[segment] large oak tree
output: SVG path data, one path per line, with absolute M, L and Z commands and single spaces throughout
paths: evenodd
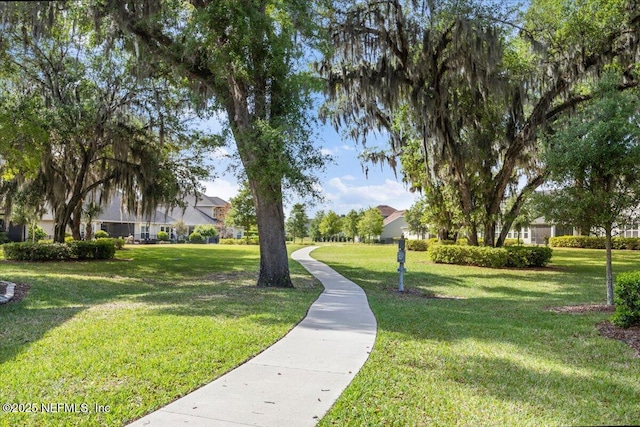
M 181 2 L 148 0 L 103 2 L 101 13 L 112 18 L 125 33 L 134 35 L 143 61 L 156 61 L 169 65 L 191 83 L 194 92 L 210 103 L 211 107 L 225 112 L 255 203 L 259 233 L 261 259 L 258 286 L 291 287 L 286 248 L 283 205 L 283 187 L 293 187 L 299 191 L 313 192 L 314 179 L 306 173 L 323 164 L 322 156 L 311 145 L 307 112 L 310 105 L 310 79 L 302 70 L 303 42 L 313 26 L 312 2 L 261 0 L 240 1 L 224 0 L 197 0 Z
M 546 172 L 538 160 L 539 134 L 546 131 L 560 117 L 591 97 L 583 84 L 613 62 L 625 73 L 621 88 L 637 85 L 634 69 L 639 37 L 640 15 L 635 2 L 623 0 L 565 2 L 549 0 L 533 0 L 523 18 L 490 2 L 468 1 L 446 1 L 363 0 L 352 2 L 338 2 L 331 16 L 334 53 L 324 59 L 319 69 L 326 78 L 328 92 L 334 103 L 327 110 L 337 127 L 348 123 L 355 137 L 365 139 L 371 129 L 381 129 L 390 135 L 390 150 L 370 156 L 375 160 L 396 161 L 410 155 L 412 167 L 404 173 L 413 188 L 428 188 L 433 196 L 452 194 L 463 216 L 471 244 L 478 244 L 477 235 L 482 231 L 485 245 L 501 245 L 527 196 L 544 182 Z M 509 197 L 514 200 L 511 210 L 502 215 L 502 206 Z M 496 242 L 497 226 L 502 224 L 502 230 Z

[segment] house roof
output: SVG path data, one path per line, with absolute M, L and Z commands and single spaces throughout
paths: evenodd
M 211 208 L 216 207 L 224 207 L 229 203 L 218 197 L 201 195 L 197 198 L 192 195 L 188 195 L 184 200 L 186 208 L 178 207 L 170 209 L 161 206 L 153 212 L 150 216 L 146 217 L 128 212 L 124 206 L 121 193 L 115 193 L 110 200 L 110 202 L 104 206 L 102 212 L 93 219 L 97 221 L 116 223 L 130 223 L 147 222 L 163 224 L 172 224 L 181 220 L 187 225 L 217 224 L 220 221 L 212 216 Z M 54 220 L 49 208 L 43 217 L 42 220 Z
M 388 217 L 394 213 L 398 210 L 388 205 L 379 205 L 375 207 L 380 211 L 380 212 L 384 219 Z
M 400 210 L 402 211 L 396 211 L 384 219 L 383 226 L 385 226 L 399 219 L 404 217 L 405 210 Z

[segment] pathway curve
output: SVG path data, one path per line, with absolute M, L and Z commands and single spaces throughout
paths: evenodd
M 306 317 L 282 339 L 252 359 L 209 384 L 134 422 L 131 426 L 175 426 L 179 425 L 198 426 L 314 426 L 330 408 L 366 361 L 376 339 L 376 321 L 362 289 L 324 264 L 312 259 L 309 254 L 316 247 L 309 247 L 294 252 L 291 257 L 300 263 L 325 286 L 325 290 L 310 308 Z

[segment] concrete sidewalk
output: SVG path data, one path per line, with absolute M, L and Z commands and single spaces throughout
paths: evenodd
M 207 385 L 134 422 L 131 426 L 175 426 L 179 425 L 198 426 L 314 426 L 330 408 L 366 361 L 376 339 L 376 323 L 363 290 L 324 264 L 313 260 L 309 254 L 315 247 L 308 247 L 292 253 L 292 258 L 298 261 L 325 286 L 325 290 L 310 308 L 306 318 L 279 341 L 249 361 Z

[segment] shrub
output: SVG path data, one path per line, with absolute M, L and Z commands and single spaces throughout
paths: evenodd
M 216 227 L 212 225 L 199 225 L 195 227 L 194 232 L 196 232 L 200 234 L 204 237 L 215 237 L 218 235 L 218 231 Z
M 5 243 L 10 242 L 10 240 L 7 235 L 6 232 L 0 232 L 0 244 L 4 244 Z
M 106 238 L 110 237 L 109 236 L 108 232 L 107 232 L 103 230 L 97 230 L 94 235 L 95 239 Z
M 201 234 L 196 232 L 192 232 L 189 236 L 189 242 L 192 243 L 204 243 L 204 239 L 202 235 Z
M 427 250 L 428 246 L 428 244 L 426 240 L 407 240 L 406 243 L 406 247 L 408 251 L 421 251 L 423 252 Z
M 233 245 L 238 244 L 237 241 L 242 239 L 224 238 L 223 238 L 219 240 L 219 244 L 226 245 Z
M 431 245 L 428 250 L 428 256 L 430 260 L 437 263 L 441 263 L 496 268 L 508 267 L 515 268 L 540 267 L 547 265 L 551 258 L 552 252 L 551 248 L 541 247 L 517 247 L 500 248 L 451 245 Z
M 124 238 L 120 237 L 120 238 L 113 239 L 114 245 L 116 250 L 121 250 L 123 249 L 126 242 Z
M 550 238 L 549 241 L 550 246 L 555 247 L 594 249 L 605 249 L 605 237 L 587 236 L 560 236 Z M 636 238 L 614 237 L 612 240 L 612 249 L 640 250 L 640 238 Z
M 115 246 L 114 239 L 108 238 L 101 238 L 94 241 L 77 241 L 69 242 L 68 244 L 71 253 L 71 257 L 79 260 L 94 259 L 112 259 L 115 255 Z
M 545 247 L 510 246 L 505 248 L 508 254 L 507 267 L 523 268 L 532 267 L 544 267 L 550 262 L 553 252 L 551 248 Z
M 617 276 L 614 290 L 616 310 L 611 320 L 615 325 L 626 328 L 640 323 L 640 271 L 622 273 Z
M 22 242 L 20 243 L 8 243 L 2 246 L 3 247 L 5 259 L 9 260 L 24 261 L 48 261 L 67 260 L 71 258 L 71 253 L 69 248 L 66 244 L 56 243 L 44 243 Z
M 518 242 L 518 239 L 505 239 L 504 244 L 505 247 L 512 246 L 522 245 L 522 241 Z
M 482 267 L 500 268 L 506 266 L 508 257 L 507 251 L 503 248 L 476 247 L 472 246 L 446 245 L 431 245 L 427 251 L 429 259 L 434 262 L 439 263 L 463 265 L 470 265 Z
M 164 231 L 161 231 L 157 233 L 157 239 L 160 241 L 168 241 L 169 239 L 169 235 L 168 233 Z

